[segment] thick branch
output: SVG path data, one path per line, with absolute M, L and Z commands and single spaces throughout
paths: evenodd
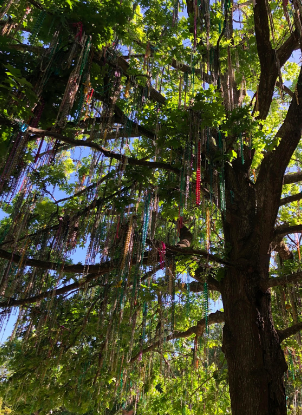
M 177 70 L 182 71 L 180 72 L 191 74 L 192 72 L 192 67 L 188 65 L 178 62 L 174 59 L 172 59 L 171 64 L 172 67 Z M 202 74 L 202 80 L 203 80 L 207 83 L 212 83 L 214 79 L 212 75 L 204 72 Z M 196 71 L 195 75 L 200 78 L 200 72 L 198 71 Z
M 276 51 L 271 47 L 269 25 L 267 10 L 267 0 L 260 0 L 256 2 L 254 10 L 254 20 L 258 55 L 259 57 L 261 70 L 258 93 L 257 96 L 257 108 L 254 108 L 259 111 L 259 118 L 264 119 L 267 117 L 272 100 L 274 88 L 277 78 L 279 75 L 278 66 L 281 68 L 290 57 L 293 51 L 299 47 L 299 36 L 296 29 L 283 44 Z M 289 95 L 294 96 L 288 88 L 284 87 Z
M 155 133 L 142 126 L 135 122 L 129 119 L 120 108 L 116 105 L 115 104 L 114 110 L 116 122 L 121 122 L 119 123 L 127 124 L 127 128 L 128 134 L 131 133 L 136 133 L 137 131 L 137 135 L 135 137 L 138 135 L 142 135 L 149 138 L 153 140 L 155 137 Z
M 278 173 L 278 176 L 282 175 L 282 181 L 283 179 L 285 170 L 298 144 L 301 137 L 302 118 L 302 105 L 298 105 L 302 99 L 302 68 L 300 71 L 297 83 L 297 87 L 298 101 L 295 96 L 292 100 L 284 121 L 276 135 L 276 137 L 281 138 L 280 143 L 275 151 L 271 152 L 269 156 L 269 162 L 279 163 L 271 168 Z
M 204 289 L 204 282 L 200 281 L 192 281 L 190 284 L 190 292 L 198 293 L 203 291 Z M 211 291 L 220 291 L 219 288 L 218 284 L 219 284 L 213 277 L 209 276 L 207 279 L 208 289 Z
M 167 251 L 168 251 L 183 255 L 192 255 L 206 257 L 209 261 L 213 261 L 224 265 L 230 265 L 230 263 L 213 254 L 209 254 L 206 250 L 200 250 L 189 248 L 181 248 L 173 246 L 166 246 Z
M 11 44 L 7 45 L 8 50 L 9 49 L 14 49 L 18 51 L 26 51 L 34 53 L 38 55 L 40 55 L 47 51 L 47 49 L 42 48 L 44 47 L 30 45 L 22 44 Z
M 282 226 L 276 228 L 274 232 L 275 236 L 280 235 L 285 236 L 294 233 L 298 233 L 302 231 L 302 225 L 300 224 L 296 225 L 294 225 L 286 227 Z
M 194 5 L 193 0 L 186 0 L 187 7 L 187 11 L 188 15 L 192 14 L 194 11 Z
M 58 270 L 62 271 L 66 273 L 83 273 L 87 267 L 87 266 L 80 264 L 71 265 L 67 264 L 60 264 L 57 262 L 46 261 L 40 260 L 32 259 L 25 257 L 21 263 L 26 266 L 36 267 L 40 269 L 49 270 Z M 0 249 L 0 258 L 8 260 L 18 264 L 21 260 L 21 256 L 15 253 L 13 253 Z M 98 273 L 102 266 L 102 265 L 98 264 L 89 266 L 90 273 Z
M 201 283 L 203 283 L 207 281 L 209 289 L 213 291 L 221 291 L 220 283 L 212 276 L 214 270 L 212 269 L 207 268 L 203 266 L 199 266 L 196 270 L 195 273 L 194 278 Z
M 286 275 L 286 276 L 271 278 L 267 281 L 262 284 L 262 288 L 265 290 L 269 288 L 280 286 L 284 286 L 284 285 L 297 283 L 302 280 L 302 271 L 292 274 Z
M 193 239 L 193 235 L 188 228 L 187 228 L 184 224 L 180 230 L 180 234 L 179 237 L 180 241 L 176 244 L 177 247 L 182 248 L 187 248 L 191 246 Z
M 205 281 L 207 281 L 209 289 L 215 291 L 220 291 L 220 287 L 219 283 L 211 274 L 212 270 L 208 267 L 201 265 L 197 269 L 192 277 L 197 280 L 190 283 L 190 291 L 197 292 L 201 292 L 203 289 Z M 193 235 L 187 227 L 184 224 L 180 230 L 180 236 L 179 234 L 180 241 L 176 244 L 176 248 L 184 249 L 187 250 L 191 246 L 193 239 Z
M 185 338 L 189 337 L 193 335 L 201 336 L 206 328 L 206 322 L 205 317 L 197 322 L 197 325 L 193 326 L 187 330 L 182 332 L 181 331 L 177 331 L 167 336 L 166 340 L 168 341 L 181 338 Z M 214 312 L 216 313 L 211 313 L 208 317 L 208 325 L 219 323 L 224 323 L 224 313 L 219 311 Z M 157 341 L 151 345 L 143 350 L 133 357 L 130 362 L 136 361 L 141 355 L 154 350 L 160 345 L 160 341 Z
M 257 106 L 256 110 L 259 110 L 259 119 L 265 119 L 268 113 L 270 106 L 276 81 L 278 75 L 278 71 L 275 62 L 275 52 L 272 47 L 270 40 L 269 22 L 268 18 L 266 0 L 258 0 L 254 8 L 254 21 L 258 56 L 259 56 L 261 71 L 257 99 Z
M 284 185 L 296 183 L 300 181 L 302 181 L 302 172 L 295 172 L 297 173 L 292 173 L 284 175 L 283 182 Z
M 120 67 L 125 74 L 127 74 L 127 73 L 130 68 L 130 64 L 121 56 L 116 56 L 116 62 L 107 62 L 112 66 L 116 67 L 116 65 Z M 149 89 L 150 97 L 152 100 L 164 105 L 165 103 L 166 105 L 166 98 L 157 91 L 151 86 Z
M 282 236 L 277 236 L 272 243 L 272 249 L 276 252 L 277 252 L 282 263 L 287 260 L 292 260 L 293 258 L 293 254 L 290 249 L 289 249 Z
M 302 323 L 298 323 L 294 325 L 287 328 L 283 330 L 278 330 L 278 333 L 280 342 L 281 342 L 297 333 L 302 330 Z
M 278 212 L 283 182 L 284 174 L 290 160 L 301 138 L 302 116 L 302 105 L 299 106 L 295 96 L 290 105 L 285 119 L 276 136 L 281 139 L 277 148 L 266 155 L 261 164 L 260 169 L 255 187 L 257 193 L 258 207 L 258 213 L 257 211 L 258 221 L 257 229 L 258 237 L 261 233 L 261 248 L 263 252 L 266 251 L 270 243 L 273 239 L 273 229 Z M 298 100 L 302 102 L 302 70 L 300 70 L 297 87 Z
M 109 131 L 106 137 L 106 140 L 113 139 L 120 137 L 133 137 L 144 136 L 153 140 L 154 140 L 155 136 L 155 132 L 147 129 L 143 126 L 129 119 L 120 108 L 115 105 L 114 108 L 114 116 L 112 120 L 113 123 L 124 125 L 127 125 L 127 129 L 123 128 L 119 129 L 118 134 L 116 131 L 110 132 Z M 102 122 L 102 117 L 89 117 L 84 121 L 80 121 L 79 126 L 84 129 L 83 134 L 90 134 L 89 126 L 93 120 L 97 123 Z M 104 98 L 101 95 L 98 99 L 103 102 Z M 70 122 L 69 124 L 71 128 L 74 127 L 74 123 Z
M 293 51 L 299 48 L 299 34 L 297 28 L 277 50 L 276 53 L 278 60 L 279 58 L 280 67 L 282 67 L 290 57 Z
M 301 193 L 285 197 L 280 200 L 280 202 L 279 206 L 282 206 L 289 203 L 297 201 L 302 199 L 302 191 Z

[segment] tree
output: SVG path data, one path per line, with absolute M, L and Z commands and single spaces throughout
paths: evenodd
M 2 6 L 0 26 L 2 31 L 0 60 L 1 149 L 2 159 L 0 185 L 2 208 L 7 215 L 1 220 L 0 253 L 2 268 L 0 289 L 3 325 L 16 308 L 19 314 L 11 338 L 1 350 L 3 373 L 1 387 L 6 404 L 14 403 L 16 413 L 110 413 L 186 413 L 229 413 L 228 383 L 233 415 L 286 415 L 286 405 L 301 406 L 297 389 L 302 381 L 294 368 L 300 358 L 300 238 L 300 180 L 302 108 L 302 73 L 293 52 L 299 48 L 302 31 L 299 1 L 278 3 L 221 1 L 211 4 L 205 0 L 145 1 L 13 0 Z M 208 312 L 208 299 L 222 299 L 223 311 Z M 85 259 L 77 264 L 81 251 L 86 251 Z M 288 378 L 286 392 L 283 380 L 286 372 Z M 223 324 L 223 340 L 217 326 Z M 217 345 L 221 341 L 224 358 Z

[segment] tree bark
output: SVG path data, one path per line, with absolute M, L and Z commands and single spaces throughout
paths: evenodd
M 270 304 L 270 293 L 261 291 L 255 283 L 258 276 L 243 270 L 234 269 L 227 272 L 222 285 L 222 297 L 224 306 L 225 324 L 223 331 L 223 349 L 228 365 L 230 394 L 232 409 L 232 415 L 286 415 L 286 398 L 283 377 L 287 369 L 287 365 L 280 344 L 280 340 L 273 323 Z
M 261 190 L 249 182 L 248 166 L 242 166 L 239 160 L 234 162 L 232 167 L 226 166 L 225 173 L 226 195 L 232 193 L 232 197 L 226 197 L 226 211 L 223 217 L 226 247 L 229 247 L 229 262 L 234 265 L 226 268 L 226 275 L 222 280 L 220 286 L 224 308 L 225 325 L 223 331 L 223 349 L 228 365 L 229 383 L 232 411 L 232 415 L 286 415 L 286 397 L 283 377 L 287 369 L 285 358 L 280 345 L 281 341 L 273 323 L 271 308 L 271 297 L 269 289 L 265 288 L 265 283 L 269 278 L 269 265 L 271 248 L 269 240 L 273 238 L 273 218 L 268 222 L 263 220 L 263 209 L 269 209 L 273 217 L 277 212 L 275 208 L 276 201 L 272 200 L 275 205 L 262 207 L 259 194 Z

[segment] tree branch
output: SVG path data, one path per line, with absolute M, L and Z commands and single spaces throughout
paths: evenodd
M 216 280 L 213 276 L 213 273 L 214 269 L 211 269 L 204 266 L 200 266 L 196 269 L 195 273 L 194 278 L 199 282 L 203 284 L 206 280 L 208 284 L 208 288 L 213 291 L 217 291 L 220 292 L 221 290 L 220 282 Z
M 297 85 L 298 101 L 295 96 L 291 102 L 287 114 L 283 123 L 276 135 L 276 138 L 281 138 L 281 141 L 275 150 L 268 152 L 262 161 L 255 187 L 258 203 L 257 209 L 258 223 L 255 234 L 258 239 L 261 233 L 261 243 L 263 250 L 267 251 L 267 247 L 273 239 L 273 230 L 278 212 L 283 182 L 284 174 L 288 164 L 301 138 L 302 116 L 302 105 L 297 104 L 302 101 L 302 69 L 301 67 Z
M 84 278 L 66 286 L 61 288 L 45 291 L 37 295 L 30 297 L 22 299 L 9 299 L 8 301 L 0 302 L 0 308 L 12 307 L 16 307 L 34 303 L 40 301 L 45 298 L 50 298 L 54 295 L 57 296 L 62 295 L 76 289 L 80 288 L 84 285 L 92 281 L 101 275 L 111 271 L 117 267 L 113 267 L 111 262 L 106 263 L 101 265 L 102 267 L 99 266 L 99 273 L 90 273 Z
M 268 18 L 266 0 L 258 0 L 254 8 L 254 22 L 258 55 L 259 56 L 261 71 L 257 99 L 257 106 L 256 110 L 259 110 L 259 119 L 265 119 L 268 113 L 270 106 L 278 73 L 277 67 L 275 63 L 275 52 L 272 47 L 270 40 L 269 22 Z
M 204 282 L 200 281 L 193 281 L 188 285 L 190 286 L 189 291 L 190 289 L 190 292 L 198 293 L 204 291 Z M 217 286 L 217 282 L 218 283 L 213 277 L 209 276 L 207 278 L 208 289 L 211 291 L 220 291 Z
M 192 74 L 192 67 L 186 64 L 181 63 L 176 61 L 176 59 L 172 59 L 171 64 L 171 66 L 175 69 L 180 71 L 184 73 Z M 209 84 L 213 82 L 214 79 L 212 75 L 211 74 L 203 73 L 202 72 L 202 77 L 200 77 L 200 74 L 197 70 L 195 74 L 198 78 L 202 78 L 205 82 Z
M 272 243 L 272 249 L 276 252 L 277 252 L 281 261 L 281 263 L 284 261 L 293 259 L 293 254 L 290 249 L 289 249 L 282 236 L 277 236 Z
M 290 57 L 293 51 L 299 48 L 299 34 L 297 28 L 288 38 L 276 51 L 277 58 L 279 59 L 280 67 L 282 67 Z
M 5 47 L 8 49 L 14 49 L 18 51 L 26 51 L 34 53 L 38 55 L 40 55 L 47 51 L 48 50 L 40 46 L 36 46 L 24 44 L 9 44 Z
M 193 241 L 193 235 L 192 233 L 187 226 L 183 225 L 180 229 L 179 236 L 179 241 L 176 245 L 177 247 L 182 248 L 186 248 L 190 247 Z
M 49 270 L 58 270 L 62 271 L 66 273 L 83 273 L 87 267 L 87 266 L 80 264 L 68 265 L 70 264 L 61 264 L 57 262 L 46 261 L 40 260 L 32 259 L 25 257 L 22 261 L 23 265 L 28 266 L 35 267 L 40 269 Z M 21 256 L 15 253 L 13 253 L 0 249 L 0 258 L 2 258 L 17 264 L 21 261 Z M 98 273 L 102 264 L 98 264 L 89 266 L 90 273 Z
M 302 271 L 299 272 L 280 277 L 271 278 L 263 283 L 262 286 L 263 290 L 268 290 L 266 289 L 279 286 L 283 286 L 289 284 L 293 284 L 298 282 L 302 280 Z
M 168 336 L 167 335 L 166 341 L 168 341 L 181 338 L 185 338 L 189 337 L 194 334 L 198 336 L 202 335 L 206 327 L 206 322 L 205 317 L 197 322 L 197 325 L 191 327 L 187 330 L 182 332 L 183 331 L 176 331 Z M 215 311 L 217 312 L 209 314 L 208 319 L 208 325 L 219 323 L 224 323 L 224 313 L 219 311 Z M 149 352 L 154 350 L 160 345 L 160 341 L 157 341 L 141 351 L 133 357 L 130 361 L 131 363 L 137 360 L 141 355 Z
M 35 0 L 28 0 L 30 4 L 31 4 L 41 10 L 45 10 L 43 6 L 38 2 Z
M 74 198 L 79 196 L 93 189 L 105 181 L 111 174 L 112 173 L 108 173 L 97 182 L 93 183 L 90 185 L 81 190 L 74 194 L 68 197 L 61 199 L 58 200 L 54 203 L 58 204 Z
M 109 262 L 98 265 L 98 272 L 88 274 L 87 276 L 75 282 L 64 287 L 58 289 L 56 288 L 51 290 L 45 291 L 35 296 L 30 297 L 22 299 L 15 299 L 11 298 L 8 300 L 0 303 L 1 308 L 22 306 L 40 301 L 45 298 L 50 298 L 55 295 L 56 296 L 62 295 L 81 288 L 82 287 L 102 275 L 112 271 L 112 270 L 116 269 L 116 265 L 113 265 L 112 261 L 107 261 Z M 146 273 L 141 279 L 142 282 L 154 274 L 154 270 L 153 270 Z M 161 266 L 155 267 L 155 272 L 159 270 Z M 89 266 L 89 271 L 91 271 L 91 266 Z
M 291 173 L 284 175 L 283 182 L 284 185 L 296 183 L 300 181 L 302 181 L 302 172 L 294 172 L 296 173 Z
M 127 130 L 132 133 L 138 132 L 137 133 L 138 135 L 142 135 L 149 138 L 153 140 L 155 137 L 155 132 L 151 131 L 135 122 L 129 119 L 120 108 L 116 105 L 115 104 L 114 110 L 116 121 L 121 123 L 122 124 L 127 124 Z
M 117 56 L 116 54 L 116 60 L 111 62 L 108 62 L 108 64 L 113 66 L 116 67 L 116 65 L 120 67 L 125 74 L 127 74 L 127 73 L 130 68 L 130 64 L 121 56 Z M 149 89 L 150 97 L 152 100 L 161 104 L 166 104 L 166 98 L 157 91 L 151 86 Z M 95 61 L 96 60 L 99 64 L 99 59 L 96 58 L 100 55 L 96 55 Z
M 147 135 L 141 132 L 141 134 L 138 130 L 133 132 L 133 128 L 130 133 L 124 128 L 120 128 L 116 131 L 108 132 L 106 136 L 106 141 L 113 139 L 125 137 L 130 138 L 135 138 L 139 136 L 137 135 L 142 135 L 146 136 L 151 139 L 154 139 L 155 135 L 155 134 L 150 131 L 150 135 Z M 90 134 L 90 130 L 86 130 L 82 132 L 84 133 L 82 134 Z M 135 124 L 140 128 L 141 126 L 133 122 Z M 129 124 L 130 122 L 132 120 L 129 120 Z M 92 119 L 91 117 L 90 120 Z
M 280 202 L 279 206 L 282 206 L 289 203 L 297 201 L 302 199 L 302 191 L 301 193 L 292 195 L 290 196 L 285 197 L 280 200 Z
M 270 162 L 279 164 L 272 166 L 272 170 L 279 176 L 282 175 L 282 181 L 283 179 L 285 170 L 289 162 L 291 157 L 299 142 L 301 137 L 302 118 L 302 105 L 298 104 L 302 98 L 302 69 L 301 67 L 297 83 L 298 102 L 295 96 L 292 100 L 288 110 L 287 114 L 283 123 L 276 135 L 281 140 L 275 151 L 269 153 L 268 157 Z
M 299 35 L 296 29 L 283 44 L 275 51 L 272 47 L 270 40 L 270 35 L 266 0 L 258 0 L 254 9 L 254 18 L 257 48 L 260 63 L 261 71 L 257 99 L 257 108 L 254 109 L 259 111 L 259 118 L 264 119 L 267 117 L 271 103 L 277 78 L 279 74 L 278 70 L 278 66 L 282 67 L 290 57 L 293 51 L 299 47 Z M 287 87 L 283 86 L 284 90 L 292 97 L 293 93 Z
M 176 246 L 166 246 L 166 250 L 172 252 L 183 255 L 195 255 L 204 257 L 208 258 L 209 261 L 213 261 L 224 265 L 231 265 L 228 261 L 224 260 L 217 256 L 212 254 L 210 254 L 205 250 L 200 250 L 189 248 L 180 248 Z
M 277 80 L 276 85 L 278 88 L 282 88 L 284 92 L 286 92 L 292 99 L 295 95 L 294 92 L 293 92 L 285 85 L 281 85 L 279 81 L 278 82 Z
M 280 235 L 285 236 L 293 233 L 297 233 L 302 231 L 302 224 L 297 224 L 299 225 L 294 225 L 286 227 L 285 227 L 282 225 L 276 228 L 274 232 L 275 236 Z
M 192 66 L 179 62 L 174 58 L 172 58 L 170 65 L 172 67 L 178 71 L 180 71 L 184 73 L 192 74 Z M 202 80 L 203 80 L 208 83 L 212 83 L 214 79 L 212 75 L 206 73 L 202 73 Z M 136 39 L 135 43 L 145 50 L 146 48 L 146 43 L 144 43 Z M 197 70 L 194 74 L 198 77 L 200 77 L 200 74 Z M 137 56 L 137 57 L 142 56 L 140 57 L 145 57 L 145 53 L 143 54 Z M 124 56 L 121 58 L 125 59 L 129 59 L 130 58 Z M 150 45 L 154 47 L 156 45 Z
M 123 160 L 127 160 L 127 164 L 132 165 L 140 166 L 144 166 L 157 169 L 162 169 L 172 171 L 178 174 L 179 173 L 179 169 L 170 165 L 166 163 L 160 162 L 153 162 L 142 160 L 137 159 L 132 157 L 127 157 L 123 155 L 114 152 L 103 147 L 96 143 L 83 140 L 76 140 L 72 138 L 67 137 L 61 134 L 47 130 L 43 130 L 36 128 L 32 127 L 28 127 L 28 132 L 34 133 L 36 137 L 42 137 L 47 136 L 51 137 L 56 138 L 75 147 L 79 146 L 88 147 L 96 150 L 102 153 L 106 157 L 115 159 L 120 161 Z
M 282 330 L 278 330 L 277 332 L 279 336 L 280 343 L 286 339 L 294 335 L 300 331 L 302 330 L 302 324 L 301 322 Z
M 102 205 L 105 202 L 131 188 L 133 184 L 131 184 L 131 185 L 118 190 L 114 193 L 106 197 L 101 197 L 95 200 L 94 200 L 87 206 L 80 211 L 77 212 L 73 217 L 74 219 L 82 216 L 89 212 L 90 210 Z M 26 235 L 22 237 L 17 240 L 12 239 L 1 243 L 0 246 L 10 245 L 14 243 L 19 242 L 25 239 L 31 238 L 41 234 L 56 230 L 59 228 L 60 224 L 58 222 L 58 224 L 44 228 L 43 228 L 39 230 L 34 233 Z M 67 215 L 63 217 L 63 221 L 65 220 Z

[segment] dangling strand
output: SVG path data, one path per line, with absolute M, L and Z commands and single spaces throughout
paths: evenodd
M 45 10 L 41 10 L 35 22 L 34 26 L 28 39 L 29 43 L 32 44 L 34 43 L 42 26 L 47 14 Z
M 211 208 L 207 207 L 206 216 L 206 247 L 208 254 L 210 250 L 210 243 L 211 229 L 210 227 L 211 223 L 210 214 L 210 209 Z
M 298 255 L 299 262 L 301 261 L 300 246 L 299 237 L 297 233 L 295 234 L 296 242 L 296 243 Z
M 201 177 L 201 142 L 202 141 L 198 140 L 197 153 L 197 161 L 196 180 L 196 205 L 199 206 L 200 204 L 200 195 Z
M 130 219 L 127 232 L 124 248 L 123 256 L 121 266 L 120 265 L 121 272 L 124 270 L 126 259 L 129 251 L 130 243 L 132 235 L 133 225 L 133 216 L 131 216 Z

